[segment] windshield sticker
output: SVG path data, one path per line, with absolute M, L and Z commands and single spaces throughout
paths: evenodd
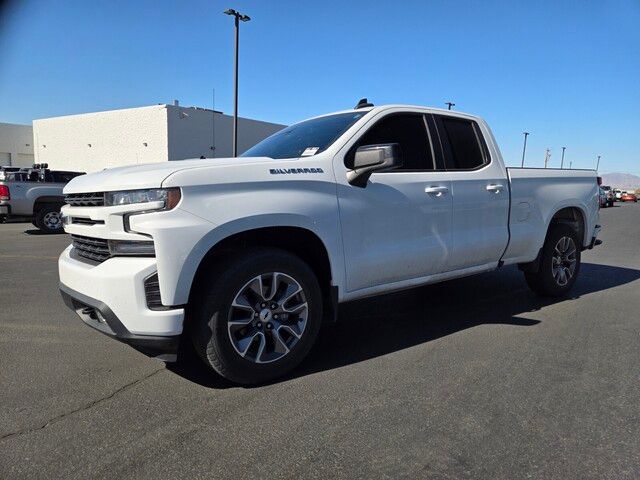
M 303 157 L 307 156 L 311 156 L 315 154 L 319 149 L 319 147 L 308 147 L 302 152 L 301 156 Z

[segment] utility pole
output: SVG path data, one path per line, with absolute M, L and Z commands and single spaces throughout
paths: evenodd
M 448 110 L 451 110 L 454 105 L 455 107 L 455 103 L 449 102 L 445 102 L 445 106 L 446 105 L 448 106 Z
M 599 154 L 597 157 L 597 162 L 596 171 L 598 171 L 599 167 L 600 160 L 601 156 Z
M 546 169 L 548 164 L 549 158 L 550 160 L 551 153 L 549 148 L 546 149 L 546 150 L 544 162 L 544 168 Z
M 222 13 L 235 17 L 235 51 L 234 74 L 234 107 L 233 130 L 233 157 L 237 157 L 237 134 L 238 112 L 238 69 L 239 47 L 239 21 L 246 22 L 250 20 L 250 17 L 242 14 L 232 9 L 228 9 Z
M 525 157 L 526 148 L 527 142 L 527 138 L 530 133 L 528 132 L 523 132 L 524 137 L 524 141 L 522 157 L 522 161 L 521 165 L 522 169 L 524 167 Z
M 566 148 L 564 145 L 562 148 L 561 169 L 563 169 L 563 164 L 565 153 Z

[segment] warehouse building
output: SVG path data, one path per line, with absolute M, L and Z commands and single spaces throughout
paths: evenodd
M 65 116 L 35 120 L 33 124 L 33 139 L 36 163 L 47 163 L 51 169 L 91 172 L 118 166 L 199 158 L 216 158 L 232 156 L 232 133 L 233 117 L 217 111 L 195 107 L 181 107 L 175 101 L 173 105 L 163 104 L 143 107 Z M 286 126 L 244 118 L 238 118 L 238 153 L 242 153 L 263 139 Z
M 0 123 L 0 166 L 12 166 L 29 167 L 34 163 L 33 128 L 29 125 L 25 125 L 5 123 Z

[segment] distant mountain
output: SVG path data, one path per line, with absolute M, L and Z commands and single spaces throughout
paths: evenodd
M 608 185 L 613 188 L 626 189 L 640 189 L 640 177 L 633 174 L 612 172 L 613 173 L 605 173 L 601 175 L 603 180 L 603 185 Z

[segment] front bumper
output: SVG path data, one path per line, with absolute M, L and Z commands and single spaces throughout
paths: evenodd
M 178 307 L 162 310 L 151 310 L 147 306 L 143 280 L 157 271 L 156 259 L 148 257 L 116 257 L 97 264 L 76 257 L 73 253 L 73 247 L 69 246 L 62 253 L 59 259 L 60 288 L 67 305 L 79 314 L 85 323 L 152 356 L 164 355 L 164 360 L 169 360 L 168 355 L 175 355 L 174 344 L 182 333 L 184 317 L 184 308 Z M 95 310 L 95 315 L 91 316 L 91 309 Z M 80 314 L 86 308 L 85 314 Z
M 75 291 L 60 282 L 60 290 L 64 303 L 71 309 L 75 311 L 84 323 L 106 335 L 129 345 L 144 354 L 168 362 L 176 361 L 180 340 L 180 335 L 172 336 L 157 336 L 132 334 L 114 313 L 109 306 L 98 300 L 94 299 Z

